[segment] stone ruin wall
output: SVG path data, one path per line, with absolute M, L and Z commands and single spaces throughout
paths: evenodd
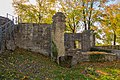
M 95 46 L 95 37 L 92 31 L 88 30 L 86 31 L 85 31 L 82 33 L 65 33 L 64 37 L 65 35 L 65 40 L 64 45 L 65 43 L 65 48 L 68 50 L 76 49 L 80 49 L 82 51 L 89 51 L 90 49 L 91 48 Z M 76 41 L 80 42 L 78 43 L 79 47 L 80 48 L 75 48 L 75 41 Z
M 116 54 L 118 59 L 120 59 L 120 45 L 110 45 L 106 46 L 96 46 L 93 48 L 105 50 L 109 50 L 113 53 Z
M 16 42 L 16 46 L 19 46 L 17 47 L 22 48 L 36 52 L 39 52 L 44 55 L 49 56 L 50 56 L 51 50 L 51 25 L 47 24 L 42 24 L 28 23 L 22 23 L 18 25 L 18 29 L 16 30 L 18 30 L 16 34 L 16 40 L 15 38 Z
M 86 52 L 90 50 L 91 48 L 95 46 L 94 40 L 95 42 L 95 36 L 92 31 L 88 30 L 87 30 L 82 33 L 65 33 L 64 37 L 65 35 L 65 40 L 64 44 L 65 42 L 66 54 L 64 55 L 69 56 L 73 57 L 72 58 L 71 65 L 74 65 L 78 63 L 79 62 L 83 61 L 87 61 L 88 59 L 88 55 L 83 55 L 82 52 Z M 74 46 L 76 45 L 75 42 L 76 41 L 80 42 L 78 43 L 79 47 L 77 48 Z
M 77 34 L 69 33 L 64 33 L 65 29 L 65 17 L 63 13 L 60 12 L 56 13 L 53 17 L 53 23 L 51 24 L 43 24 L 27 23 L 21 23 L 15 26 L 14 41 L 12 42 L 15 42 L 15 47 L 23 48 L 29 50 L 36 52 L 38 52 L 44 55 L 49 56 L 53 56 L 51 55 L 52 53 L 52 41 L 56 44 L 58 53 L 58 60 L 60 56 L 67 56 L 69 55 L 73 57 L 74 58 L 79 58 L 81 53 L 81 51 L 86 51 L 90 50 L 90 48 L 94 46 L 94 41 L 93 37 L 95 37 L 91 34 L 94 34 L 90 31 L 85 31 L 82 33 L 75 33 Z M 76 40 L 80 42 L 81 48 L 80 52 L 79 53 L 75 51 L 71 51 L 74 49 L 74 43 Z M 65 49 L 69 49 L 69 52 L 65 51 Z M 76 62 L 75 60 L 74 62 Z
M 65 54 L 64 41 L 64 37 L 65 21 L 65 15 L 64 17 L 63 13 L 59 12 L 57 13 L 53 16 L 53 23 L 51 24 L 42 24 L 28 23 L 24 23 L 18 24 L 17 28 L 18 32 L 17 30 L 15 41 L 16 41 L 16 46 L 20 47 L 21 48 L 27 49 L 35 52 L 38 52 L 44 55 L 48 56 L 52 56 L 52 41 L 54 42 L 57 47 L 58 55 L 59 56 L 63 56 Z
M 120 45 L 108 45 L 106 46 L 95 46 L 95 48 L 104 49 L 113 49 L 120 50 Z
M 45 55 L 50 56 L 51 54 L 51 49 L 52 41 L 54 41 L 57 47 L 58 51 L 58 56 L 64 56 L 65 54 L 65 50 L 66 48 L 73 49 L 74 44 L 72 43 L 76 40 L 80 41 L 81 42 L 82 50 L 85 51 L 89 50 L 91 46 L 90 47 L 89 41 L 90 37 L 89 32 L 90 34 L 89 30 L 88 32 L 73 34 L 65 33 L 64 35 L 65 25 L 65 17 L 63 13 L 59 12 L 57 13 L 55 13 L 57 14 L 53 16 L 53 23 L 51 24 L 43 24 L 27 23 L 21 23 L 15 26 L 14 25 L 15 31 L 15 32 L 13 36 L 14 36 L 14 41 L 9 41 L 10 43 L 14 42 L 15 44 L 15 46 L 26 49 L 37 52 L 39 52 Z M 10 49 L 10 45 L 8 45 L 9 47 Z M 64 38 L 65 36 L 65 40 Z
M 10 19 L 3 17 L 0 16 L 0 53 L 4 52 L 6 49 L 13 50 L 15 49 L 15 45 L 14 34 L 14 29 L 15 27 L 13 21 L 10 20 Z

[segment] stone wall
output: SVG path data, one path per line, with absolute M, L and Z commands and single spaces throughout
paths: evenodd
M 87 54 L 83 55 L 82 52 L 86 52 L 90 50 L 91 48 L 95 46 L 95 42 L 93 41 L 95 41 L 95 37 L 92 31 L 88 30 L 87 30 L 82 33 L 65 33 L 64 37 L 65 35 L 65 43 L 64 41 L 66 53 L 65 56 L 72 56 L 71 66 L 72 65 L 74 65 L 78 63 L 79 62 L 86 60 L 88 60 L 88 58 Z M 78 41 L 78 45 L 81 47 L 77 48 L 75 47 L 76 43 L 75 45 L 75 41 Z
M 4 29 L 5 27 L 5 33 L 2 31 L 6 37 L 0 39 L 2 40 L 1 43 L 4 43 L 6 45 L 7 49 L 13 49 L 13 44 L 16 47 L 23 48 L 31 51 L 38 52 L 44 55 L 53 57 L 52 54 L 52 44 L 53 42 L 56 47 L 57 53 L 57 61 L 59 65 L 60 59 L 62 62 L 63 57 L 69 56 L 72 60 L 72 63 L 73 65 L 80 60 L 78 59 L 81 58 L 81 52 L 84 51 L 89 51 L 91 47 L 94 47 L 94 36 L 92 31 L 88 30 L 87 30 L 82 33 L 78 33 L 74 34 L 70 33 L 64 33 L 65 31 L 65 26 L 66 28 L 65 21 L 65 17 L 63 13 L 59 12 L 53 16 L 53 23 L 51 24 L 44 24 L 26 23 L 20 23 L 17 25 L 15 27 L 13 22 L 10 22 L 13 24 L 8 24 L 7 26 L 3 27 Z M 75 41 L 78 41 L 81 48 L 76 50 L 75 46 Z M 13 25 L 13 27 L 11 26 L 10 28 L 10 25 Z M 4 30 L 2 28 L 0 30 Z M 7 32 L 7 36 L 6 34 Z M 74 48 L 75 50 L 73 50 Z M 68 51 L 65 51 L 66 50 Z
M 91 48 L 95 46 L 95 41 L 94 43 L 95 38 L 93 32 L 89 30 L 86 31 L 82 32 L 84 33 L 65 33 L 64 37 L 65 35 L 65 42 L 64 42 L 66 50 L 67 49 L 75 49 L 74 45 L 75 47 L 75 41 L 76 41 L 80 42 L 77 44 L 81 47 L 78 49 L 81 49 L 83 51 L 89 51 L 90 49 Z
M 10 50 L 14 50 L 15 48 L 14 34 L 14 29 L 15 27 L 13 21 L 9 20 L 8 18 L 2 17 L 0 15 L 0 53 L 4 52 L 6 49 Z
M 42 24 L 28 23 L 20 23 L 22 24 L 18 24 L 18 29 L 16 30 L 18 30 L 16 34 L 16 40 L 15 38 L 16 42 L 16 45 L 21 48 L 27 49 L 32 51 L 39 52 L 44 55 L 49 56 L 50 56 L 51 50 L 51 25 L 47 24 Z
M 67 49 L 74 49 L 75 47 L 75 41 L 79 41 L 81 44 L 82 38 L 82 33 L 66 33 L 64 34 L 65 38 L 65 42 L 64 42 L 66 50 Z M 80 43 L 79 45 L 81 45 Z
M 0 26 L 4 25 L 5 23 L 11 21 L 10 19 L 0 16 Z
M 33 51 L 38 52 L 44 55 L 48 56 L 52 56 L 52 42 L 54 42 L 57 48 L 58 56 L 58 57 L 60 56 L 64 56 L 65 54 L 64 42 L 64 38 L 65 22 L 65 17 L 63 13 L 60 12 L 56 13 L 53 17 L 53 23 L 51 24 L 42 24 L 28 23 L 24 23 L 18 24 L 16 33 L 15 37 L 16 45 L 17 46 L 21 48 L 27 49 Z
M 118 60 L 120 60 L 120 50 L 112 50 L 112 53 L 116 54 Z
M 106 49 L 111 49 L 120 50 L 120 45 L 109 45 L 107 46 L 95 46 L 95 48 Z
M 94 48 L 98 49 L 107 50 L 108 50 L 117 55 L 117 59 L 120 59 L 120 45 L 110 45 L 106 46 L 95 46 Z

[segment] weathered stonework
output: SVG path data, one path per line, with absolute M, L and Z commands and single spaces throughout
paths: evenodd
M 4 25 L 6 22 L 10 21 L 10 19 L 0 16 L 0 26 Z
M 65 54 L 64 40 L 64 36 L 65 26 L 65 17 L 63 13 L 59 12 L 57 13 L 53 16 L 53 20 L 52 33 L 52 39 L 55 44 L 57 48 L 58 56 L 58 60 L 60 56 L 64 56 Z
M 16 34 L 16 40 L 15 38 L 16 42 L 16 45 L 21 48 L 27 49 L 35 52 L 39 52 L 44 55 L 49 56 L 50 56 L 51 50 L 51 25 L 47 24 L 41 24 L 29 23 L 31 24 L 26 23 L 22 23 L 18 25 L 18 30 Z
M 64 37 L 65 35 L 65 42 L 64 42 L 66 50 L 69 49 L 69 50 L 72 49 L 70 50 L 75 49 L 74 47 L 75 45 L 75 43 L 74 45 L 75 41 L 79 41 L 78 45 L 80 45 L 80 49 L 83 51 L 89 51 L 90 49 L 90 48 L 94 47 L 95 43 L 94 42 L 94 37 L 95 39 L 93 32 L 89 30 L 87 30 L 82 33 L 65 33 Z
M 11 38 L 10 36 L 6 37 L 9 38 L 9 37 L 12 39 L 8 39 L 6 40 L 2 38 L 2 40 L 5 40 L 4 43 L 7 43 L 7 49 L 12 49 L 14 43 L 17 47 L 22 48 L 36 52 L 38 52 L 44 55 L 53 57 L 52 48 L 52 41 L 55 45 L 57 50 L 57 60 L 59 64 L 60 57 L 62 59 L 61 57 L 65 57 L 64 61 L 65 60 L 67 60 L 66 58 L 71 56 L 72 60 L 71 65 L 77 64 L 78 61 L 81 56 L 81 51 L 87 51 L 94 45 L 91 45 L 90 41 L 92 42 L 93 37 L 91 37 L 92 33 L 90 31 L 86 31 L 82 33 L 73 34 L 68 33 L 64 33 L 66 25 L 65 24 L 65 17 L 63 13 L 59 12 L 53 16 L 53 23 L 51 24 L 44 24 L 26 23 L 21 23 L 15 26 L 14 27 L 14 33 L 13 37 L 15 38 Z M 73 50 L 75 45 L 74 43 L 76 40 L 80 42 L 79 44 L 81 47 L 80 51 L 76 50 Z M 8 31 L 7 33 L 9 33 Z M 5 47 L 4 45 L 3 47 Z M 13 32 L 12 33 L 13 35 Z M 68 51 L 65 51 L 66 50 Z
M 21 23 L 16 25 L 15 26 L 13 22 L 6 18 L 0 17 L 0 52 L 2 52 L 6 49 L 13 50 L 15 49 L 15 47 L 23 48 L 31 51 L 38 52 L 46 56 L 51 56 L 52 59 L 53 57 L 53 51 L 52 53 L 53 47 L 53 42 L 54 44 L 54 52 L 57 53 L 56 59 L 54 60 L 57 60 L 58 64 L 64 62 L 64 61 L 68 61 L 68 63 L 66 62 L 70 66 L 72 66 L 78 63 L 78 62 L 85 61 L 89 61 L 89 54 L 87 54 L 87 50 L 88 51 L 93 47 L 95 47 L 95 37 L 92 30 L 87 30 L 82 33 L 64 33 L 65 27 L 66 27 L 65 22 L 65 17 L 63 13 L 59 12 L 53 16 L 53 23 L 51 24 L 45 24 L 27 23 Z M 115 57 L 117 55 L 120 60 L 120 50 L 112 50 L 112 52 L 116 54 L 116 55 L 112 55 L 107 54 L 109 57 L 104 58 L 107 60 L 112 60 L 109 58 L 113 58 L 114 61 Z M 79 48 L 76 47 L 76 41 L 79 43 L 77 43 Z M 6 22 L 10 21 L 11 22 L 7 24 L 6 23 Z M 2 27 L 5 23 L 6 24 L 4 27 Z M 115 45 L 115 48 L 119 48 L 118 46 L 116 47 Z M 99 48 L 101 48 L 100 46 Z
M 112 50 L 112 53 L 116 54 L 118 60 L 120 60 L 120 50 Z
M 14 34 L 14 26 L 15 28 L 13 21 L 10 20 L 10 19 L 3 17 L 0 16 L 0 53 L 4 52 L 5 49 L 12 50 L 16 49 L 15 48 Z
M 113 61 L 117 60 L 117 58 L 116 54 L 112 53 L 101 52 L 97 52 L 93 51 L 95 52 L 82 52 L 82 59 L 81 57 L 80 61 L 94 61 L 94 62 L 101 61 Z M 95 55 L 93 56 L 97 55 L 97 57 L 95 57 L 91 60 L 90 57 L 91 56 Z M 101 56 L 101 57 L 100 58 L 100 56 Z
M 107 46 L 96 46 L 93 48 L 100 50 L 107 50 L 111 52 L 112 53 L 116 54 L 118 61 L 120 58 L 120 45 L 109 45 Z

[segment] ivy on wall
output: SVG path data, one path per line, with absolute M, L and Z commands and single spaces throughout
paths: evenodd
M 52 41 L 52 54 L 53 60 L 57 61 L 55 60 L 57 60 L 58 52 L 56 44 L 55 45 L 54 41 Z

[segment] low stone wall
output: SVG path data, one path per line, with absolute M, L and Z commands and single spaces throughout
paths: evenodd
M 120 50 L 112 50 L 112 54 L 113 53 L 117 55 L 117 59 L 119 59 L 120 61 Z
M 120 45 L 109 45 L 107 46 L 95 46 L 95 48 L 106 49 L 113 49 L 120 50 Z
M 82 52 L 82 56 L 83 54 L 82 58 L 84 58 L 79 60 L 84 61 L 82 60 L 86 61 L 95 61 L 93 62 L 102 61 L 113 61 L 117 60 L 117 55 L 113 53 L 99 52 Z
M 120 53 L 119 55 L 120 51 L 116 50 L 118 51 L 114 50 L 113 53 L 99 52 L 93 51 L 95 52 L 83 52 L 79 49 L 71 49 L 73 50 L 70 49 L 66 51 L 66 55 L 64 56 L 71 56 L 72 58 L 71 62 L 71 66 L 75 65 L 80 62 L 93 61 L 94 62 L 101 61 L 99 62 L 108 61 L 114 61 L 120 59 Z
M 111 51 L 111 53 L 113 53 L 117 55 L 117 59 L 119 59 L 120 61 L 120 45 L 117 45 L 113 46 L 115 45 L 111 45 L 109 46 L 95 46 L 94 48 L 98 49 Z

